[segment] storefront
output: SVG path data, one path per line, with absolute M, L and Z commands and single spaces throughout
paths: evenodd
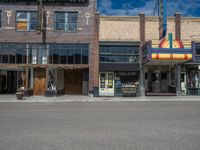
M 11 94 L 16 92 L 18 88 L 23 87 L 25 87 L 26 83 L 26 79 L 25 78 L 26 74 L 24 70 L 22 69 L 24 68 L 14 68 L 14 67 L 12 68 L 0 67 L 0 93 L 11 93 Z
M 139 47 L 139 43 L 124 42 L 101 42 L 100 45 L 100 63 L 99 70 L 100 68 L 99 79 L 99 96 L 135 96 L 139 95 Z
M 197 91 L 196 89 L 194 90 L 194 84 L 197 84 L 197 82 L 195 79 L 198 75 L 197 71 L 193 68 L 190 69 L 184 65 L 193 60 L 194 42 L 188 41 L 173 40 L 171 34 L 169 34 L 168 39 L 163 39 L 160 41 L 153 40 L 147 43 L 142 47 L 142 51 L 143 65 L 145 73 L 144 78 L 145 91 L 147 96 L 153 96 L 186 95 L 191 92 L 193 93 Z M 192 82 L 189 85 L 188 82 Z
M 176 80 L 175 82 L 176 74 L 176 67 L 173 65 L 166 65 L 160 66 L 150 65 L 146 65 L 145 68 L 145 87 L 145 91 L 147 96 L 155 95 L 159 95 L 159 93 L 163 95 L 176 95 Z
M 80 94 L 87 95 L 88 91 L 88 69 L 86 68 L 78 69 L 70 69 L 56 68 L 52 68 L 52 67 L 48 69 L 48 77 L 46 94 L 47 96 L 53 94 L 59 95 L 62 94 Z
M 100 86 L 99 95 L 102 96 L 134 96 L 138 95 L 139 83 L 139 72 L 135 71 L 136 72 L 124 71 L 116 71 L 114 72 L 100 72 L 100 76 L 99 81 L 100 79 L 100 83 L 99 88 Z
M 89 49 L 89 44 L 38 44 L 20 43 L 22 44 L 14 43 L 0 43 L 0 93 L 15 93 L 19 89 L 25 90 L 25 95 L 39 95 L 54 96 L 58 94 L 88 94 L 89 78 L 89 67 L 88 63 Z
M 183 83 L 186 83 L 186 95 L 200 95 L 200 66 L 198 65 L 187 64 L 186 67 L 186 73 L 185 73 L 186 75 L 184 79 L 183 80 L 183 75 L 181 78 L 182 81 L 185 80 L 187 81 Z M 183 86 L 182 82 L 181 84 L 181 88 Z

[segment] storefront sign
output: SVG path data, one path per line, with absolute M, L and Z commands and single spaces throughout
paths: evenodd
M 116 76 L 133 76 L 137 75 L 137 72 L 116 72 Z
M 122 95 L 125 96 L 136 96 L 136 88 L 134 87 L 123 87 L 122 90 Z

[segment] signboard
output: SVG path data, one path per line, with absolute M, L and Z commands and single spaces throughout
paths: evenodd
M 122 95 L 125 96 L 136 96 L 136 87 L 122 87 Z
M 166 39 L 162 39 L 159 43 L 159 40 L 152 40 L 152 47 L 150 51 L 151 59 L 154 60 L 192 60 L 192 42 L 190 41 L 170 40 L 172 41 Z

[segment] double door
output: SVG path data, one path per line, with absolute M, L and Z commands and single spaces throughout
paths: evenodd
M 102 96 L 114 96 L 114 73 L 112 72 L 101 72 L 99 78 L 99 82 L 100 80 L 99 85 L 100 83 L 99 88 L 100 86 L 99 91 L 99 95 Z
M 46 85 L 46 69 L 42 68 L 35 68 L 34 71 L 34 88 L 33 86 L 34 95 L 45 95 Z

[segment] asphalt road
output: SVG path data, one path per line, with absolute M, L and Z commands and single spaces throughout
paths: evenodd
M 0 150 L 200 150 L 200 102 L 92 102 L 78 103 L 71 102 L 73 103 L 0 103 Z

